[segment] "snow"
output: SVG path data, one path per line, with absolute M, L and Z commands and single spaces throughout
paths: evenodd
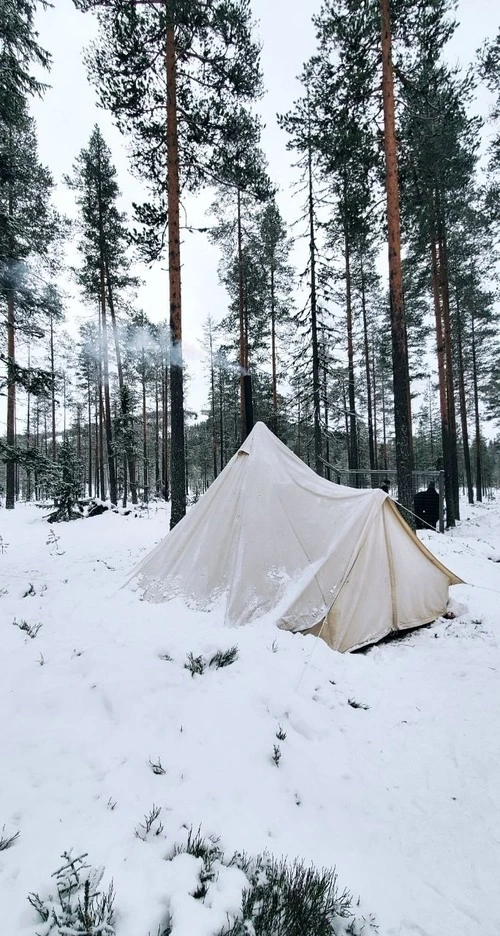
M 269 617 L 241 629 L 224 628 L 217 608 L 208 614 L 187 609 L 179 598 L 159 606 L 141 601 L 140 594 L 122 586 L 133 567 L 168 530 L 168 515 L 161 507 L 129 517 L 109 512 L 88 520 L 48 526 L 43 511 L 29 504 L 0 512 L 0 832 L 19 837 L 0 856 L 1 932 L 7 936 L 34 936 L 43 927 L 26 896 L 32 891 L 47 899 L 63 852 L 86 853 L 93 868 L 104 866 L 104 888 L 114 879 L 117 936 L 155 936 L 170 915 L 173 936 L 213 936 L 237 910 L 246 880 L 241 870 L 221 866 L 203 902 L 195 898 L 201 859 L 174 851 L 191 829 L 216 838 L 228 859 L 237 850 L 253 856 L 264 851 L 337 869 L 339 884 L 361 899 L 359 914 L 375 914 L 381 936 L 489 936 L 500 932 L 500 691 L 500 502 L 463 508 L 464 520 L 447 536 L 423 532 L 422 538 L 438 557 L 468 583 L 450 590 L 457 615 L 360 654 L 339 655 L 322 641 L 277 630 Z M 185 665 L 188 653 L 206 658 L 236 645 L 239 653 L 233 664 L 192 676 Z M 143 826 L 154 805 L 161 811 L 147 834 Z M 34 638 L 19 627 L 42 624 Z M 275 744 L 281 749 L 278 766 L 272 759 Z

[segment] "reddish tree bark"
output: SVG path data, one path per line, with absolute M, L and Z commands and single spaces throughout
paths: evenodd
M 386 181 L 389 275 L 393 372 L 396 460 L 399 503 L 413 511 L 412 472 L 413 462 L 410 390 L 406 325 L 404 305 L 401 254 L 399 188 L 395 118 L 394 86 L 392 56 L 392 42 L 389 0 L 380 0 L 381 24 L 382 81 L 384 119 L 384 141 Z

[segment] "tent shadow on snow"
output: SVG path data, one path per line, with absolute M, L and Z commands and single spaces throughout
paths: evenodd
M 463 581 L 441 564 L 408 527 L 391 498 L 381 490 L 359 490 L 337 485 L 319 477 L 261 423 L 257 423 L 248 438 L 200 500 L 134 571 L 131 577 L 144 592 L 144 599 L 159 603 L 181 594 L 189 606 L 206 611 L 222 606 L 227 625 L 242 625 L 270 613 L 279 628 L 321 636 L 334 650 L 349 651 L 377 641 L 391 633 L 431 623 L 446 610 L 449 586 Z

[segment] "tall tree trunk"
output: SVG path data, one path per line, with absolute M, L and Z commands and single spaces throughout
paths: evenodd
M 312 352 L 313 402 L 314 450 L 314 456 L 315 470 L 318 475 L 323 476 L 321 427 L 320 422 L 320 375 L 317 318 L 316 271 L 316 253 L 315 230 L 313 186 L 311 127 L 311 120 L 308 101 L 308 206 L 309 230 L 310 280 L 311 324 Z
M 377 409 L 377 379 L 375 357 L 375 343 L 372 337 L 372 366 L 373 388 L 373 436 L 374 458 L 374 466 L 375 470 L 378 470 L 378 425 L 377 416 L 378 418 Z
M 31 394 L 28 389 L 27 398 L 27 409 L 26 432 L 26 448 L 29 452 L 30 447 L 31 425 Z M 30 501 L 32 492 L 31 475 L 31 471 L 28 467 L 26 470 L 26 500 Z M 31 375 L 31 348 L 29 343 L 28 346 L 28 371 Z
M 325 460 L 327 464 L 324 467 L 324 473 L 327 480 L 331 480 L 330 459 L 329 421 L 328 398 L 327 365 L 326 367 L 326 347 L 325 330 L 323 325 L 322 330 L 322 352 L 323 356 L 322 379 L 323 408 L 325 431 Z
M 220 448 L 220 471 L 222 471 L 225 463 L 224 453 L 225 454 L 224 448 L 225 444 L 224 421 L 224 373 L 221 366 L 219 369 L 219 426 Z
M 458 454 L 453 369 L 452 340 L 447 257 L 446 234 L 444 223 L 438 214 L 438 252 L 440 272 L 440 283 L 442 302 L 444 348 L 445 352 L 449 437 L 450 465 L 451 482 L 454 501 L 454 514 L 455 520 L 460 519 L 459 508 L 459 487 Z
M 92 488 L 93 484 L 92 473 L 93 468 L 92 457 L 92 424 L 91 401 L 91 396 L 90 375 L 88 375 L 87 382 L 87 397 L 88 419 L 88 495 L 90 499 L 92 496 Z
M 9 449 L 13 449 L 15 445 L 15 420 L 16 398 L 15 369 L 15 310 L 13 288 L 12 286 L 7 299 L 7 413 L 6 442 Z M 6 461 L 6 509 L 15 509 L 15 461 L 14 457 L 8 457 Z
M 102 501 L 106 499 L 106 489 L 104 463 L 104 414 L 103 391 L 102 356 L 102 324 L 100 310 L 100 306 L 98 306 L 98 345 L 99 351 L 98 374 L 98 391 L 97 408 L 96 443 L 98 447 L 98 454 L 96 460 L 96 465 L 98 468 L 98 485 L 96 482 L 96 490 L 99 489 L 99 495 Z
M 343 405 L 345 424 L 346 443 L 347 447 L 348 465 L 349 461 L 351 448 L 350 433 L 349 420 L 348 405 L 345 386 L 345 382 L 346 381 L 342 380 L 342 389 Z
M 383 448 L 382 457 L 384 470 L 388 471 L 387 430 L 386 398 L 385 393 L 385 375 L 382 370 L 381 380 L 382 390 L 382 428 Z
M 15 461 L 13 454 L 15 443 L 16 384 L 15 379 L 15 301 L 13 267 L 15 260 L 15 246 L 13 238 L 10 234 L 9 243 L 11 281 L 7 299 L 7 406 L 6 443 L 10 450 L 10 456 L 6 461 L 6 509 L 15 509 L 15 494 L 16 484 Z M 12 184 L 9 182 L 8 193 L 8 214 L 9 222 L 13 222 L 14 206 Z M 9 156 L 13 156 L 12 132 L 9 130 Z
M 212 440 L 213 478 L 217 478 L 217 435 L 216 424 L 215 401 L 215 377 L 213 349 L 212 327 L 210 323 L 209 338 L 210 364 L 210 382 L 211 400 Z
M 462 436 L 465 471 L 469 505 L 474 503 L 474 497 L 471 466 L 467 414 L 465 382 L 463 356 L 462 335 L 462 327 L 460 309 L 460 301 L 457 289 L 456 296 L 457 338 L 459 393 Z
M 37 397 L 35 400 L 35 448 L 37 452 L 39 451 L 40 439 L 40 420 L 39 401 Z M 34 479 L 35 499 L 38 500 L 40 495 L 39 489 L 39 485 L 38 474 L 35 467 L 34 474 Z
M 363 260 L 362 254 L 360 259 L 361 271 L 361 299 L 363 326 L 365 369 L 366 377 L 367 399 L 368 431 L 369 456 L 370 468 L 373 472 L 376 467 L 375 460 L 372 397 L 369 345 L 366 302 L 365 279 Z
M 105 428 L 110 499 L 112 505 L 117 505 L 117 491 L 115 461 L 115 457 L 113 441 L 109 378 L 108 332 L 107 328 L 104 260 L 101 254 L 100 271 L 100 288 L 102 335 L 102 350 L 104 403 Z
M 357 422 L 355 388 L 354 360 L 353 325 L 350 256 L 350 248 L 347 227 L 347 219 L 344 220 L 345 279 L 346 283 L 346 309 L 347 331 L 348 373 L 348 394 L 350 437 L 349 460 L 349 469 L 356 471 L 359 467 Z
M 433 294 L 435 314 L 438 373 L 443 459 L 445 478 L 446 522 L 447 527 L 455 526 L 454 503 L 453 491 L 451 479 L 449 432 L 449 412 L 447 398 L 446 365 L 445 359 L 442 314 L 440 296 L 437 249 L 434 229 L 431 224 L 431 253 Z
M 241 433 L 241 442 L 243 442 L 248 433 L 246 423 L 245 386 L 244 377 L 246 366 L 245 325 L 243 257 L 242 242 L 241 205 L 241 192 L 238 187 L 237 194 L 237 240 L 238 262 L 238 298 L 239 320 L 239 356 L 240 376 L 239 380 L 240 388 L 240 411 Z
M 129 396 L 126 391 L 124 381 L 119 338 L 115 310 L 113 292 L 110 275 L 108 259 L 105 255 L 105 267 L 107 290 L 107 296 L 112 326 L 116 358 L 122 420 L 125 439 L 125 450 L 132 503 L 137 505 L 137 487 L 135 457 L 132 448 L 131 416 L 129 410 Z M 124 497 L 126 506 L 126 477 L 124 473 L 124 482 L 125 488 Z
M 413 493 L 412 472 L 413 464 L 410 388 L 406 325 L 404 307 L 401 253 L 399 191 L 397 148 L 395 129 L 394 89 L 392 55 L 392 42 L 389 0 L 380 0 L 381 21 L 382 81 L 384 116 L 384 140 L 386 179 L 389 273 L 393 372 L 396 460 L 399 503 L 413 512 Z M 412 513 L 407 520 L 413 524 Z
M 98 439 L 98 472 L 100 496 L 101 500 L 106 500 L 106 494 L 105 472 L 104 461 L 104 411 L 102 385 L 102 380 L 100 376 L 98 391 L 98 433 L 96 434 Z
M 50 355 L 51 377 L 51 428 L 52 450 L 52 460 L 56 462 L 56 411 L 55 388 L 55 368 L 54 345 L 53 315 L 51 311 L 50 316 Z
M 476 477 L 476 498 L 478 502 L 482 502 L 482 469 L 481 444 L 479 401 L 478 384 L 477 361 L 475 322 L 474 310 L 472 308 L 471 313 L 471 330 L 472 352 L 473 380 L 474 407 L 475 415 L 475 433 Z
M 147 407 L 146 390 L 145 367 L 145 358 L 143 349 L 142 356 L 142 414 L 143 458 L 143 496 L 146 503 L 149 501 L 149 481 L 148 458 L 147 433 Z
M 297 398 L 297 449 L 296 454 L 301 458 L 301 396 L 299 391 Z
M 277 435 L 278 431 L 278 414 L 277 391 L 277 366 L 276 343 L 276 309 L 275 286 L 275 277 L 274 258 L 271 263 L 270 278 L 271 317 L 271 354 L 272 376 L 272 398 L 273 420 L 273 430 Z
M 167 502 L 170 496 L 169 477 L 168 440 L 168 386 L 169 380 L 168 363 L 165 358 L 162 363 L 162 381 L 163 393 L 162 416 L 162 482 L 164 498 Z
M 172 501 L 170 527 L 174 527 L 186 513 L 185 452 L 182 339 L 180 233 L 179 210 L 180 206 L 179 159 L 177 120 L 176 54 L 173 15 L 173 6 L 169 5 L 170 21 L 167 28 L 166 43 L 167 124 L 168 251 L 169 255 L 170 332 L 172 349 L 170 364 L 171 434 L 171 485 Z
M 159 447 L 159 401 L 158 378 L 158 373 L 156 368 L 155 375 L 155 494 L 158 499 L 160 492 L 160 485 L 161 481 L 160 474 Z

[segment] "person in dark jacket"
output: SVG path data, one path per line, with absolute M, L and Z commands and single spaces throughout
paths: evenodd
M 426 491 L 419 491 L 414 498 L 414 512 L 416 516 L 416 529 L 423 529 L 431 527 L 435 529 L 439 516 L 439 495 L 435 488 L 435 483 L 431 481 Z

